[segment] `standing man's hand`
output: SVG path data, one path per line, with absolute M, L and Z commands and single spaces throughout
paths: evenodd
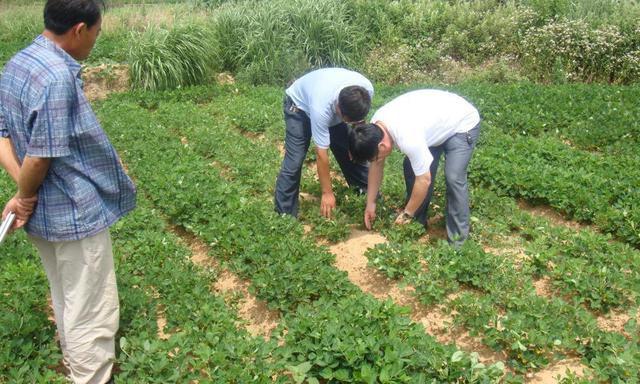
M 373 222 L 375 221 L 376 217 L 376 204 L 374 203 L 367 203 L 365 210 L 364 217 L 365 227 L 369 230 L 371 230 Z
M 35 208 L 37 201 L 37 195 L 27 198 L 20 198 L 17 196 L 15 196 L 6 204 L 2 213 L 2 221 L 6 218 L 10 212 L 15 212 L 16 218 L 11 228 L 12 231 L 18 229 L 22 227 L 27 223 Z
M 327 192 L 322 194 L 321 203 L 321 208 L 320 206 L 322 216 L 326 218 L 331 218 L 332 212 L 336 206 L 336 200 L 333 192 Z

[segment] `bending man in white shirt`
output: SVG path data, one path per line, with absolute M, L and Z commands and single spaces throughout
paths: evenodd
M 364 191 L 367 187 L 367 165 L 355 164 L 349 160 L 347 144 L 347 124 L 363 121 L 369 112 L 373 89 L 371 82 L 359 73 L 340 68 L 326 68 L 313 71 L 296 80 L 286 91 L 283 108 L 286 128 L 285 145 L 285 156 L 275 185 L 275 209 L 278 213 L 298 216 L 298 199 L 302 167 L 312 138 L 316 146 L 317 170 L 322 192 L 321 203 L 321 214 L 326 217 L 330 217 L 336 203 L 331 184 L 328 149 L 332 151 L 350 187 Z
M 349 150 L 354 162 L 371 162 L 368 177 L 367 203 L 364 215 L 365 225 L 369 230 L 376 217 L 376 200 L 383 178 L 385 160 L 395 146 L 405 155 L 404 170 L 407 198 L 404 210 L 395 220 L 398 225 L 414 219 L 426 225 L 428 208 L 433 192 L 433 186 L 441 154 L 445 154 L 445 171 L 447 194 L 446 225 L 449 242 L 457 246 L 461 245 L 468 236 L 470 216 L 467 177 L 467 168 L 479 135 L 480 127 L 480 115 L 474 106 L 458 95 L 441 90 L 416 90 L 399 96 L 382 107 L 374 114 L 371 124 L 362 124 L 355 127 L 349 132 Z

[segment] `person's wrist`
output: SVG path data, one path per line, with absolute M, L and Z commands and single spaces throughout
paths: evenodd
M 35 194 L 29 196 L 21 191 L 18 191 L 15 197 L 20 200 L 24 199 L 28 199 L 32 198 L 37 195 Z
M 405 209 L 401 214 L 401 217 L 405 219 L 409 219 L 410 220 L 414 218 L 414 215 Z

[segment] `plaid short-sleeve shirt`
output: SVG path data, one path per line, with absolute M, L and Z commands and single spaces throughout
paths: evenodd
M 80 64 L 46 37 L 39 35 L 31 45 L 20 52 L 7 63 L 0 79 L 0 136 L 10 138 L 20 162 L 26 156 L 51 159 L 50 168 L 38 192 L 38 204 L 25 229 L 30 234 L 52 242 L 78 240 L 94 235 L 107 228 L 135 207 L 135 187 L 122 168 L 119 158 L 100 125 L 84 94 L 80 77 Z

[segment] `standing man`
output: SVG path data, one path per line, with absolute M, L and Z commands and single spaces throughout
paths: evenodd
M 112 382 L 112 369 L 115 358 L 115 337 L 119 321 L 119 305 L 109 227 L 135 207 L 135 187 L 123 170 L 116 153 L 97 120 L 83 92 L 79 60 L 87 59 L 101 30 L 102 14 L 105 6 L 103 0 L 47 0 L 44 10 L 45 31 L 8 62 L 0 79 L 0 136 L 4 138 L 0 163 L 10 173 L 16 174 L 18 191 L 5 207 L 3 217 L 10 211 L 28 212 L 29 203 L 37 200 L 32 215 L 14 225 L 14 230 L 24 224 L 30 239 L 38 250 L 48 278 L 56 323 L 65 364 L 70 370 L 70 376 L 74 383 L 99 383 Z M 11 143 L 12 151 L 7 150 L 6 143 Z
M 470 218 L 467 175 L 467 168 L 480 132 L 480 115 L 472 105 L 460 96 L 440 90 L 419 90 L 409 92 L 394 99 L 378 110 L 373 117 L 371 124 L 361 124 L 350 131 L 349 150 L 355 161 L 371 161 L 368 179 L 367 203 L 364 215 L 365 226 L 369 229 L 376 216 L 376 198 L 382 181 L 385 160 L 395 146 L 405 155 L 404 170 L 407 198 L 404 210 L 396 219 L 396 224 L 402 224 L 414 219 L 426 226 L 427 210 L 433 191 L 433 186 L 441 153 L 445 154 L 445 173 L 447 194 L 446 225 L 449 242 L 459 247 L 468 236 Z
M 320 211 L 323 216 L 329 218 L 336 205 L 330 178 L 328 148 L 332 151 L 350 187 L 366 190 L 368 169 L 366 165 L 351 163 L 347 148 L 347 124 L 362 122 L 368 113 L 374 91 L 371 82 L 359 73 L 340 68 L 326 68 L 310 72 L 293 83 L 286 91 L 283 106 L 286 129 L 285 144 L 285 156 L 275 185 L 275 209 L 278 213 L 298 216 L 298 197 L 303 163 L 312 137 L 316 146 L 317 170 L 322 192 Z

